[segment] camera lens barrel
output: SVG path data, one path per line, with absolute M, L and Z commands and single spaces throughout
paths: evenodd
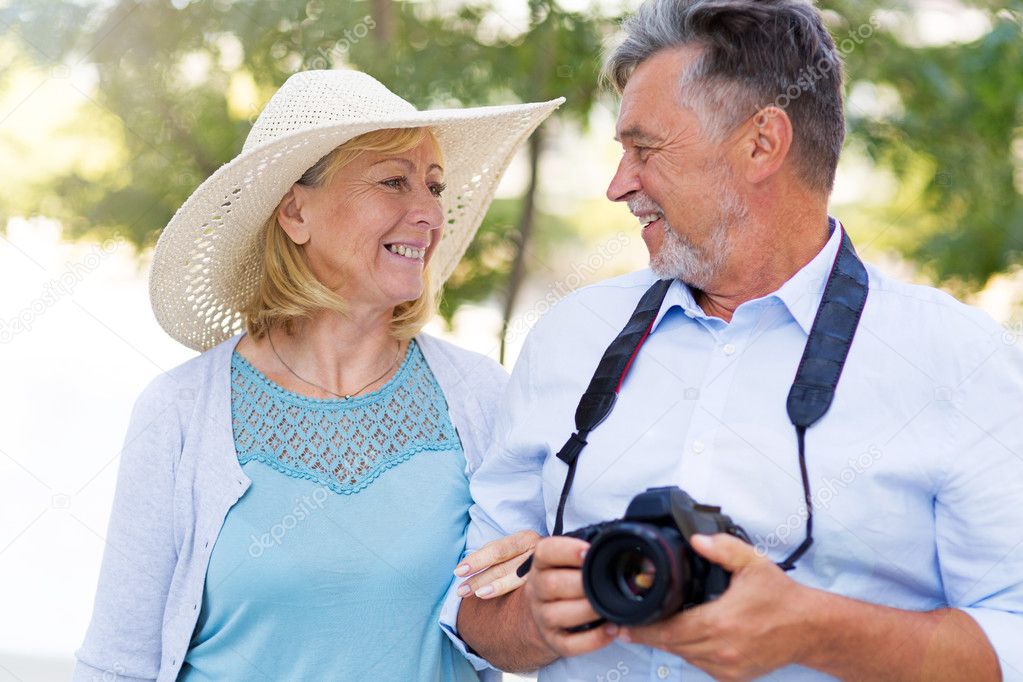
M 691 580 L 689 563 L 685 557 L 687 551 L 681 536 L 676 530 L 643 523 L 622 521 L 611 525 L 594 538 L 587 553 L 582 570 L 583 585 L 587 597 L 596 612 L 610 622 L 625 625 L 639 625 L 653 622 L 679 610 L 686 601 L 686 592 Z

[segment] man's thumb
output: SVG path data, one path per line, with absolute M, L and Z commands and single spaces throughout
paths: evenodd
M 702 556 L 712 562 L 721 566 L 730 572 L 734 572 L 754 562 L 759 558 L 754 548 L 741 540 L 725 533 L 720 533 L 711 536 L 700 534 L 692 535 L 691 540 L 692 547 Z

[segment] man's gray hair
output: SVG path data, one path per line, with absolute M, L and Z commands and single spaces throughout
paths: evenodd
M 842 93 L 842 66 L 839 53 L 818 12 L 808 0 L 647 0 L 624 24 L 625 40 L 605 59 L 604 76 L 620 94 L 637 65 L 665 48 L 698 47 L 702 52 L 682 75 L 680 85 L 680 104 L 694 110 L 710 138 L 719 141 L 757 112 L 770 104 L 786 111 L 793 125 L 792 153 L 798 175 L 808 187 L 830 194 L 845 133 Z

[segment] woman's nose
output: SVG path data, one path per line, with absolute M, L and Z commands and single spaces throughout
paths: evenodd
M 424 188 L 415 193 L 414 205 L 410 215 L 410 221 L 420 228 L 426 230 L 435 230 L 442 226 L 444 218 L 443 210 L 439 199 L 430 188 Z

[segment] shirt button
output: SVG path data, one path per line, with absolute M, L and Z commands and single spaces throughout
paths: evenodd
M 670 672 L 667 666 L 662 665 L 657 668 L 656 673 L 659 679 L 665 679 L 669 677 Z
M 698 454 L 703 452 L 705 449 L 705 443 L 701 440 L 697 440 L 693 442 L 692 448 L 694 452 Z
M 723 348 L 723 353 L 727 356 L 734 354 L 736 350 L 735 344 L 727 343 Z

